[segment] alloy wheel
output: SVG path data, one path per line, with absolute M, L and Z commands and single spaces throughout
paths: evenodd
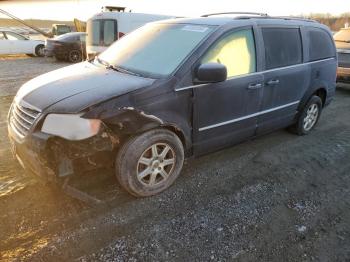
M 137 165 L 137 177 L 140 182 L 145 185 L 152 187 L 164 182 L 170 177 L 174 169 L 176 157 L 175 152 L 171 146 L 165 143 L 156 143 L 151 146 L 145 150 L 139 159 Z
M 307 110 L 306 115 L 303 122 L 303 126 L 305 131 L 308 131 L 312 129 L 316 123 L 318 118 L 319 112 L 319 108 L 317 104 L 311 104 Z

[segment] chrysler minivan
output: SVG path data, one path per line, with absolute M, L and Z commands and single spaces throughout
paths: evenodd
M 298 135 L 308 135 L 318 122 L 322 111 L 331 101 L 335 92 L 337 64 L 337 55 L 331 32 L 327 27 L 316 22 L 302 19 L 249 15 L 230 17 L 210 15 L 201 18 L 168 20 L 148 24 L 127 35 L 94 59 L 53 71 L 35 78 L 24 84 L 15 97 L 8 116 L 8 130 L 14 153 L 22 165 L 39 175 L 51 180 L 60 181 L 75 174 L 100 167 L 113 166 L 118 180 L 127 191 L 136 196 L 151 196 L 168 188 L 180 174 L 185 159 L 209 153 L 270 132 L 282 128 L 289 127 Z

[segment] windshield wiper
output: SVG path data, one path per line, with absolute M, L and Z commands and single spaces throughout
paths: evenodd
M 113 65 L 109 65 L 109 68 L 114 70 L 118 72 L 132 75 L 137 76 L 141 76 L 140 74 L 136 73 L 122 67 Z
M 96 55 L 95 60 L 99 61 L 97 62 L 105 66 L 107 69 L 111 66 L 108 62 L 101 59 L 97 56 Z
M 114 70 L 118 72 L 132 75 L 137 76 L 141 76 L 140 74 L 133 72 L 122 67 L 113 65 L 104 60 L 100 59 L 99 57 L 95 57 L 95 58 L 100 64 L 104 65 L 106 69 L 110 69 Z

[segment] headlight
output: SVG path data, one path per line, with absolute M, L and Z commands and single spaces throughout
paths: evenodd
M 87 119 L 81 118 L 81 114 L 49 114 L 45 119 L 42 128 L 42 132 L 49 134 L 54 135 L 70 140 L 82 140 L 91 137 L 95 135 L 100 131 L 101 121 L 97 119 Z

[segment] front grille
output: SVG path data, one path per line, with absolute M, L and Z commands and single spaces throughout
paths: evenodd
M 350 68 L 350 53 L 346 53 L 338 52 L 338 63 L 339 67 L 341 67 Z
M 40 115 L 40 112 L 30 108 L 19 105 L 17 103 L 13 103 L 11 110 L 10 117 L 10 122 L 11 126 L 16 132 L 18 134 L 22 137 L 25 137 L 28 133 L 31 128 Z

